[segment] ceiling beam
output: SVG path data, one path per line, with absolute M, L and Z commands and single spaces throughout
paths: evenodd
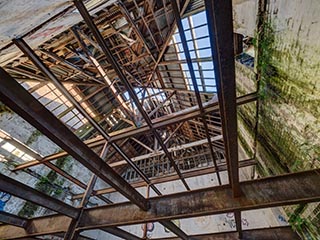
M 36 128 L 86 167 L 104 181 L 111 185 L 127 198 L 144 210 L 148 210 L 148 204 L 145 198 L 133 188 L 95 153 L 86 145 L 70 130 L 47 109 L 39 102 L 4 70 L 0 67 L 0 100 Z
M 54 198 L 26 185 L 19 182 L 7 176 L 0 174 L 0 191 L 5 192 L 17 197 L 52 210 L 58 213 L 60 213 L 72 218 L 76 218 L 79 214 L 79 210 L 61 201 Z
M 320 169 L 313 170 L 247 181 L 239 183 L 243 194 L 238 198 L 232 198 L 232 188 L 228 185 L 220 186 L 179 193 L 164 196 L 149 198 L 150 208 L 148 211 L 143 211 L 131 203 L 121 203 L 87 209 L 85 209 L 82 220 L 79 225 L 79 230 L 91 229 L 105 227 L 127 225 L 166 220 L 186 218 L 224 213 L 238 211 L 242 211 L 272 207 L 281 206 L 320 201 Z M 67 221 L 66 217 L 58 215 L 49 216 L 33 219 L 32 222 L 33 229 L 30 229 L 29 235 L 22 229 L 12 226 L 0 226 L 0 238 L 7 239 L 30 236 L 35 236 L 43 234 L 44 232 L 51 233 L 67 229 L 68 225 L 59 223 Z M 54 226 L 53 222 L 58 224 Z
M 217 169 L 216 169 L 212 166 L 204 168 L 186 171 L 183 173 L 185 178 L 189 178 L 194 177 L 210 174 L 227 170 L 227 165 L 225 164 L 219 164 Z M 178 180 L 179 176 L 175 174 L 169 174 L 169 175 L 158 177 L 152 178 L 150 179 L 153 184 L 157 184 Z M 249 159 L 245 160 L 239 161 L 239 166 L 240 168 L 245 167 L 256 165 L 256 160 L 254 159 Z M 98 195 L 111 193 L 117 191 L 114 189 L 109 187 L 109 188 L 100 189 L 95 191 L 94 195 Z M 145 187 L 148 185 L 143 181 L 136 181 L 138 182 L 133 182 L 132 185 L 134 188 Z M 72 199 L 77 199 L 82 198 L 83 194 L 77 194 L 72 197 Z
M 192 119 L 200 116 L 200 111 L 198 106 L 190 107 L 190 108 L 161 117 L 158 118 L 153 121 L 154 128 L 158 129 L 163 128 L 167 126 L 172 125 Z M 140 134 L 144 134 L 150 131 L 147 125 L 143 125 L 139 128 L 135 128 L 125 129 L 114 133 L 110 133 L 111 138 L 110 140 L 111 142 L 136 136 Z M 15 167 L 14 171 L 20 170 L 41 164 L 47 161 L 51 161 L 61 157 L 67 156 L 69 154 L 66 152 L 61 152 L 47 156 L 42 159 L 29 161 L 29 162 L 21 164 Z M 237 105 L 245 104 L 257 100 L 257 93 L 252 93 L 237 98 Z M 101 146 L 106 142 L 101 135 L 95 138 L 88 140 L 83 143 L 87 144 L 89 148 Z M 204 103 L 204 110 L 206 114 L 219 111 L 219 107 L 217 102 L 212 102 Z
M 5 211 L 0 211 L 0 222 L 6 224 L 12 225 L 17 227 L 26 228 L 28 225 L 28 219 L 17 216 L 10 213 L 4 212 Z
M 237 131 L 236 91 L 235 76 L 235 65 L 233 39 L 232 1 L 232 0 L 217 1 L 207 0 L 205 2 L 211 48 L 211 51 L 213 59 L 215 76 L 218 98 L 223 134 L 224 144 L 226 159 L 228 166 L 228 173 L 229 181 L 233 190 L 233 197 L 237 197 L 241 195 L 239 184 L 238 152 Z
M 282 240 L 300 240 L 301 238 L 294 232 L 290 226 L 282 226 L 280 227 L 276 227 L 257 229 L 244 230 L 243 233 L 243 238 L 240 239 L 252 240 L 257 239 L 277 240 L 281 239 Z M 191 237 L 198 240 L 239 240 L 239 236 L 238 236 L 237 232 L 225 232 L 223 233 L 213 233 L 197 235 L 190 235 L 190 238 Z M 153 238 L 153 240 L 180 240 L 179 238 L 173 237 L 168 237 L 164 238 Z

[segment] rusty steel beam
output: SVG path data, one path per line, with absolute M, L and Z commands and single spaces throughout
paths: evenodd
M 222 165 L 218 165 L 218 169 L 214 169 L 216 168 L 210 166 L 210 167 L 200 169 L 190 170 L 183 173 L 185 178 L 188 178 L 200 176 L 217 172 L 226 171 L 227 169 L 227 165 L 225 164 L 220 164 Z M 179 176 L 175 174 L 169 174 L 169 175 L 153 178 L 150 179 L 153 184 L 158 184 L 172 181 L 179 180 Z M 253 159 L 248 159 L 239 162 L 239 167 L 241 168 L 255 165 L 257 160 Z M 97 195 L 106 194 L 114 192 L 116 190 L 110 187 L 109 188 L 99 189 L 94 193 L 92 193 Z M 145 187 L 148 185 L 143 181 L 139 181 L 132 183 L 133 188 Z M 72 199 L 74 200 L 79 199 L 83 197 L 83 194 L 75 194 Z
M 54 59 L 55 61 L 60 62 L 63 64 L 64 64 L 74 70 L 82 74 L 98 83 L 102 85 L 105 84 L 104 82 L 96 78 L 93 73 L 90 73 L 84 70 L 72 63 L 68 61 L 54 53 L 46 50 L 44 49 L 40 49 L 40 52 Z
M 225 153 L 228 166 L 228 177 L 233 190 L 233 196 L 237 197 L 241 195 L 239 184 L 238 153 L 237 130 L 236 94 L 234 52 L 233 39 L 232 4 L 232 0 L 217 1 L 207 0 L 205 2 L 211 48 L 214 66 L 215 75 L 220 112 L 223 131 Z
M 160 144 L 167 157 L 177 173 L 179 175 L 182 182 L 187 190 L 191 190 L 190 189 L 183 177 L 178 167 L 173 159 L 171 154 L 168 151 L 159 134 L 156 129 L 153 128 L 151 119 L 147 114 L 143 108 L 132 86 L 122 71 L 120 66 L 109 49 L 103 37 L 97 27 L 92 20 L 90 15 L 88 11 L 81 0 L 74 0 L 74 3 L 82 17 L 99 44 L 108 61 L 117 74 L 121 81 L 124 85 L 136 106 L 143 117 L 147 124 Z M 150 183 L 150 187 L 159 195 L 162 193 L 158 190 Z M 145 180 L 150 182 L 146 176 Z
M 200 116 L 200 112 L 198 106 L 190 107 L 190 108 L 161 117 L 158 118 L 153 121 L 153 125 L 155 129 L 159 129 L 182 122 L 188 121 L 189 120 Z M 149 132 L 150 130 L 146 124 L 138 128 L 131 128 L 123 130 L 119 132 L 114 133 L 110 133 L 110 142 L 118 141 L 119 140 L 128 138 Z M 20 170 L 41 164 L 45 162 L 54 160 L 61 157 L 67 156 L 69 154 L 66 152 L 61 152 L 47 156 L 40 160 L 33 160 L 19 165 L 14 168 L 14 171 Z M 237 105 L 242 105 L 257 100 L 257 93 L 252 93 L 237 98 Z M 97 137 L 84 142 L 91 148 L 101 146 L 106 142 L 101 135 Z M 210 102 L 204 104 L 204 110 L 206 114 L 219 111 L 219 107 L 217 102 Z
M 240 238 L 240 239 L 253 240 L 263 240 L 261 239 L 268 240 L 300 240 L 301 238 L 294 232 L 290 226 L 280 226 L 278 227 L 264 228 L 260 229 L 256 229 L 244 230 L 243 233 L 243 238 Z M 225 232 L 223 233 L 213 233 L 197 235 L 190 235 L 190 237 L 199 240 L 239 240 L 239 239 L 237 232 Z M 168 237 L 164 238 L 153 238 L 153 240 L 179 240 L 179 238 L 173 237 Z
M 206 115 L 204 114 L 204 110 L 198 85 L 192 61 L 191 56 L 187 42 L 186 36 L 180 15 L 180 14 L 176 0 L 171 0 L 174 16 L 175 14 L 176 23 L 178 27 L 179 33 L 184 51 L 188 67 L 193 85 L 195 94 L 196 96 L 197 103 L 199 107 L 202 122 L 204 127 L 207 140 L 208 140 L 210 152 L 212 156 L 213 162 L 216 169 L 217 167 L 217 163 L 215 159 L 215 152 L 213 148 L 211 139 L 207 122 Z M 216 173 L 219 185 L 222 185 L 221 180 L 219 172 Z
M 16 45 L 41 71 L 51 79 L 53 83 L 57 88 L 74 106 L 90 123 L 105 139 L 107 141 L 111 140 L 108 134 L 98 123 L 95 119 L 91 117 L 89 113 L 76 101 L 70 93 L 56 77 L 50 70 L 40 59 L 27 44 L 23 39 L 14 39 L 13 41 Z M 110 143 L 110 144 L 128 163 L 139 175 L 149 183 L 147 177 L 136 165 L 118 145 L 114 142 Z M 155 192 L 160 193 L 158 189 L 151 185 Z
M 33 203 L 44 207 L 72 218 L 76 218 L 80 212 L 75 208 L 61 201 L 47 195 L 15 180 L 7 176 L 0 174 L 0 191 L 2 191 L 10 194 Z
M 180 111 L 161 117 L 152 120 L 153 128 L 156 129 L 160 129 L 177 123 L 184 122 L 197 117 L 202 116 L 198 106 L 194 106 L 184 110 Z M 110 141 L 116 141 L 133 136 L 146 133 L 147 132 L 151 132 L 147 124 L 145 124 L 138 128 L 136 128 L 123 130 L 119 133 L 110 134 L 111 138 Z M 252 93 L 239 97 L 237 100 L 237 105 L 245 104 L 257 100 L 257 93 Z M 207 114 L 213 112 L 219 112 L 219 107 L 218 102 L 210 101 L 203 104 L 204 106 L 204 113 Z
M 110 167 L 95 153 L 86 145 L 49 111 L 7 73 L 7 72 L 0 68 L 0 100 L 36 128 L 86 167 L 104 181 L 111 185 L 127 198 L 144 210 L 148 210 L 148 204 L 145 198 L 133 188 Z
M 85 209 L 82 220 L 79 225 L 79 230 L 93 229 L 97 228 L 136 224 L 150 222 L 194 217 L 218 214 L 239 211 L 244 211 L 271 207 L 282 206 L 320 201 L 320 169 L 307 171 L 246 181 L 239 183 L 243 194 L 238 198 L 232 198 L 232 188 L 228 185 L 220 186 L 173 194 L 155 197 L 149 199 L 150 207 L 149 211 L 143 211 L 133 204 L 128 202 L 96 207 L 95 208 Z M 68 225 L 59 223 L 69 219 L 60 215 L 54 215 L 45 217 L 32 219 L 32 224 L 33 228 L 27 233 L 22 229 L 12 226 L 0 226 L 0 238 L 9 239 L 20 237 L 41 235 L 43 232 L 52 233 L 59 231 L 66 231 Z M 52 222 L 57 223 L 57 226 L 53 226 Z
M 111 227 L 107 227 L 109 228 L 101 228 L 100 230 L 107 232 L 113 235 L 123 239 L 138 240 L 142 240 L 141 238 L 137 237 L 137 236 L 130 233 L 121 229 L 122 228 Z
M 5 211 L 0 211 L 0 221 L 1 223 L 6 224 L 12 225 L 17 227 L 26 228 L 28 225 L 28 219 L 17 216 L 10 213 L 4 212 Z
M 190 239 L 188 235 L 183 231 L 175 224 L 171 221 L 160 221 L 158 222 L 164 226 L 164 227 L 168 229 L 179 237 L 179 239 L 188 240 Z
M 84 195 L 79 206 L 80 210 L 80 213 L 77 219 L 73 219 L 67 231 L 64 236 L 64 240 L 67 240 L 76 239 L 79 234 L 80 233 L 76 231 L 77 226 L 82 216 L 83 210 L 86 206 L 89 201 L 91 195 L 94 189 L 94 187 L 98 178 L 97 175 L 93 174 L 90 179 L 88 184 Z M 106 142 L 100 154 L 100 158 L 103 159 L 105 159 L 107 155 L 108 149 L 109 151 L 109 146 Z M 109 203 L 113 203 L 110 201 L 109 199 Z

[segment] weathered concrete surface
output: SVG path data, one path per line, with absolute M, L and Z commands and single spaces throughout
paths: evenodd
M 320 74 L 319 70 L 320 64 L 320 31 L 320 5 L 318 0 L 285 0 L 279 1 L 271 0 L 267 6 L 266 19 L 262 25 L 268 32 L 259 46 L 265 53 L 260 63 L 264 71 L 260 77 L 261 81 L 260 98 L 259 121 L 257 148 L 257 158 L 260 163 L 259 173 L 263 175 L 270 175 L 320 167 Z M 255 112 L 255 105 L 238 107 L 240 119 L 239 127 L 241 138 L 247 140 L 244 147 L 248 153 L 255 151 L 252 147 L 252 140 L 254 136 L 253 128 L 255 121 L 251 114 Z M 314 226 L 309 222 L 315 218 L 318 212 L 311 214 L 320 203 L 316 203 L 302 208 L 297 213 L 296 220 L 292 219 L 293 222 L 298 221 L 298 226 L 306 232 L 311 230 L 315 233 L 320 226 Z M 245 72 L 237 75 L 239 92 L 247 90 L 255 81 L 248 73 L 246 78 L 249 83 L 243 84 Z M 287 210 L 294 211 L 295 207 Z
M 286 169 L 292 171 L 320 167 L 320 108 L 319 104 L 320 98 L 320 73 L 319 69 L 320 65 L 320 33 L 318 30 L 320 27 L 320 3 L 316 0 L 310 0 L 306 1 L 271 1 L 267 7 L 268 11 L 269 23 L 274 32 L 274 42 L 272 45 L 272 58 L 269 63 L 275 68 L 275 72 L 266 77 L 264 89 L 262 89 L 263 97 L 261 112 L 261 126 L 260 131 L 261 135 L 266 135 L 269 131 L 269 138 L 268 142 L 271 149 L 275 150 L 277 156 Z
M 256 0 L 233 0 L 233 8 L 234 28 L 234 32 L 247 36 L 254 37 L 256 26 L 257 7 L 258 1 Z
M 20 37 L 30 32 L 32 32 L 25 37 L 26 42 L 33 48 L 35 48 L 46 41 L 66 30 L 82 20 L 80 14 L 72 7 L 73 5 L 72 1 L 68 1 L 58 0 L 54 1 L 46 0 L 10 0 L 12 1 L 0 0 L 0 13 L 1 17 L 0 24 L 0 49 L 10 44 L 11 39 Z M 14 46 L 10 46 L 10 47 L 3 49 L 0 53 L 1 58 L 0 65 L 2 66 L 23 54 Z M 91 10 L 89 14 L 94 14 L 108 5 L 112 4 L 116 1 L 89 0 L 85 5 Z M 58 18 L 51 19 L 51 18 L 60 13 L 61 13 Z

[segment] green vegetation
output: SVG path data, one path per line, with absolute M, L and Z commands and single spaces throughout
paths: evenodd
M 268 94 L 269 94 L 273 91 L 268 91 L 272 86 L 269 79 L 277 74 L 276 68 L 273 65 L 272 59 L 274 50 L 273 49 L 273 45 L 275 40 L 274 29 L 271 22 L 265 21 L 260 27 L 256 37 L 253 39 L 253 43 L 257 51 L 257 58 L 256 69 L 258 76 L 258 82 L 259 80 L 258 86 L 259 96 L 261 100 L 266 99 Z
M 33 132 L 32 133 L 30 137 L 29 137 L 25 144 L 28 145 L 30 145 L 38 139 L 38 137 L 42 135 L 42 133 L 38 130 L 37 129 Z
M 35 189 L 48 195 L 53 195 L 51 196 L 57 197 L 63 193 L 63 190 L 62 186 L 64 182 L 64 180 L 58 180 L 58 174 L 54 171 L 50 171 L 46 176 L 42 176 L 39 180 L 35 186 Z M 38 210 L 39 206 L 30 202 L 27 202 L 19 212 L 18 215 L 22 217 L 32 217 L 35 213 Z M 57 160 L 55 165 L 60 168 L 63 169 L 72 158 L 69 156 L 65 157 L 64 157 Z
M 13 111 L 11 109 L 1 102 L 0 103 L 0 113 L 9 112 L 7 113 L 12 113 Z

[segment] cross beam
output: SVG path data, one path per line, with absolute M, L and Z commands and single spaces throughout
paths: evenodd
M 146 199 L 132 187 L 121 177 L 82 141 L 47 109 L 39 102 L 4 70 L 0 67 L 0 100 L 54 142 L 67 152 L 91 171 L 104 181 L 111 185 L 127 198 L 144 210 L 148 210 L 148 204 Z
M 242 191 L 242 195 L 238 198 L 232 198 L 232 191 L 231 186 L 227 185 L 179 193 L 164 196 L 149 198 L 150 208 L 147 212 L 140 209 L 132 203 L 121 203 L 93 208 L 85 209 L 82 220 L 79 225 L 79 229 L 93 229 L 97 228 L 115 226 L 135 224 L 150 222 L 185 218 L 201 216 L 256 209 L 320 201 L 320 169 L 313 170 L 241 182 L 240 187 Z M 66 231 L 68 226 L 69 218 L 59 215 L 52 215 L 31 220 L 33 226 L 27 234 L 22 228 L 11 226 L 0 226 L 0 238 L 7 239 L 30 236 L 35 236 L 57 232 Z
M 15 196 L 26 200 L 38 205 L 43 206 L 56 212 L 63 214 L 72 218 L 76 218 L 80 212 L 75 208 L 61 201 L 51 197 L 30 187 L 0 173 L 0 190 Z
M 256 239 L 280 240 L 300 240 L 301 238 L 293 231 L 291 227 L 287 226 L 281 227 L 275 227 L 258 229 L 254 229 L 244 230 L 243 233 L 243 239 L 251 240 Z M 190 235 L 190 238 L 193 238 L 199 240 L 239 240 L 239 238 L 237 232 L 226 232 L 222 233 L 215 233 L 196 235 Z M 152 240 L 180 240 L 179 238 L 173 237 L 168 237 L 164 238 L 155 238 Z
M 8 224 L 19 227 L 24 228 L 26 228 L 28 225 L 28 219 L 22 218 L 18 216 L 2 211 L 0 211 L 0 222 L 5 223 L 3 224 Z
M 153 121 L 154 127 L 155 129 L 159 129 L 171 125 L 186 121 L 200 116 L 200 111 L 198 105 L 175 113 L 158 118 Z M 116 133 L 110 133 L 110 142 L 112 142 L 146 133 L 150 131 L 147 125 L 142 125 L 141 127 L 135 128 L 125 129 L 125 131 L 120 131 Z M 65 152 L 61 152 L 44 157 L 43 159 L 30 161 L 19 165 L 14 169 L 15 171 L 38 165 L 43 163 L 47 161 L 50 161 L 69 155 Z M 237 98 L 237 105 L 245 104 L 257 100 L 257 93 L 252 93 Z M 94 147 L 101 146 L 106 142 L 101 135 L 95 138 L 84 142 L 90 147 Z M 206 114 L 219 111 L 219 107 L 217 102 L 209 102 L 204 104 L 204 110 Z

